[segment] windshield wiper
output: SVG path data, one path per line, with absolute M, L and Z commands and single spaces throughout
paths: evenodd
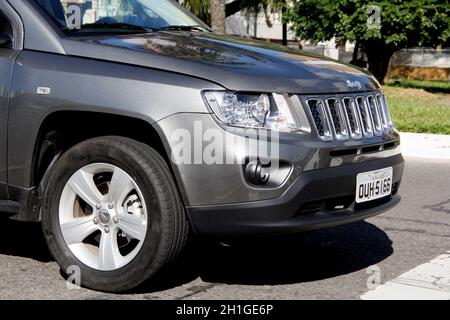
M 116 29 L 123 29 L 133 31 L 150 32 L 171 30 L 176 31 L 199 31 L 204 32 L 205 30 L 210 31 L 202 25 L 170 25 L 165 27 L 159 28 L 155 28 L 140 26 L 132 24 L 124 23 L 100 22 L 95 22 L 97 23 L 83 24 L 80 29 L 71 29 L 65 28 L 64 31 L 75 32 L 82 31 L 86 29 L 109 29 L 107 28 Z
M 89 24 L 83 24 L 80 29 L 68 29 L 68 31 L 81 31 L 85 29 L 109 29 L 107 28 L 116 29 L 122 29 L 136 31 L 140 31 L 144 32 L 153 31 L 154 29 L 136 25 L 124 23 L 93 23 Z
M 170 30 L 177 31 L 199 31 L 204 32 L 205 30 L 209 30 L 204 27 L 205 26 L 197 25 L 171 25 L 164 27 L 155 30 L 158 31 Z

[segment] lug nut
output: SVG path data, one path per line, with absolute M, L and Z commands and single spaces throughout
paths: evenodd
M 119 219 L 116 215 L 113 219 L 113 221 L 115 224 L 119 223 Z
M 112 202 L 108 204 L 108 208 L 111 209 L 115 208 L 114 207 L 114 205 Z
M 94 224 L 96 224 L 96 226 L 99 222 L 99 220 L 96 216 L 93 220 Z
M 96 204 L 96 209 L 99 210 L 101 209 L 101 204 L 99 203 Z
M 109 233 L 110 232 L 110 228 L 107 226 L 105 226 L 104 229 L 105 233 Z

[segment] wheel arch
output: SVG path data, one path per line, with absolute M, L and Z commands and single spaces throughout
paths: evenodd
M 179 182 L 176 171 L 170 160 L 170 151 L 164 136 L 158 131 L 157 127 L 142 119 L 126 116 L 98 112 L 84 111 L 57 111 L 48 115 L 41 124 L 36 138 L 31 165 L 31 173 L 30 182 L 32 187 L 27 197 L 21 196 L 21 201 L 27 198 L 24 204 L 25 208 L 19 212 L 17 219 L 31 221 L 40 221 L 40 207 L 42 196 L 42 188 L 47 174 L 62 154 L 76 144 L 91 138 L 103 136 L 123 136 L 141 142 L 157 150 L 167 163 L 184 203 L 185 193 L 182 186 Z

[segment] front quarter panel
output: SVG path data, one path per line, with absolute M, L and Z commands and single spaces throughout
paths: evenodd
M 54 112 L 63 111 L 89 111 L 120 115 L 142 119 L 151 124 L 171 115 L 184 112 L 193 113 L 208 113 L 201 95 L 201 90 L 220 89 L 217 85 L 198 79 L 173 73 L 114 63 L 32 51 L 23 51 L 15 63 L 11 91 L 11 99 L 9 117 L 9 128 L 8 161 L 10 185 L 26 188 L 30 187 L 30 163 L 33 156 L 34 147 L 40 126 L 47 117 Z M 37 94 L 38 88 L 49 88 L 48 94 Z M 80 130 L 84 129 L 80 122 Z

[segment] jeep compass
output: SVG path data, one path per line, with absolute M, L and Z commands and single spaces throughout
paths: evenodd
M 183 250 L 190 234 L 208 236 L 219 241 L 306 232 L 362 220 L 381 213 L 397 205 L 404 163 L 400 150 L 400 141 L 379 83 L 367 71 L 320 56 L 269 43 L 216 33 L 174 1 L 166 0 L 1 0 L 0 7 L 0 206 L 1 213 L 17 220 L 41 222 L 49 249 L 65 274 L 79 267 L 82 286 L 108 292 L 124 292 L 156 278 L 163 267 L 174 262 Z

